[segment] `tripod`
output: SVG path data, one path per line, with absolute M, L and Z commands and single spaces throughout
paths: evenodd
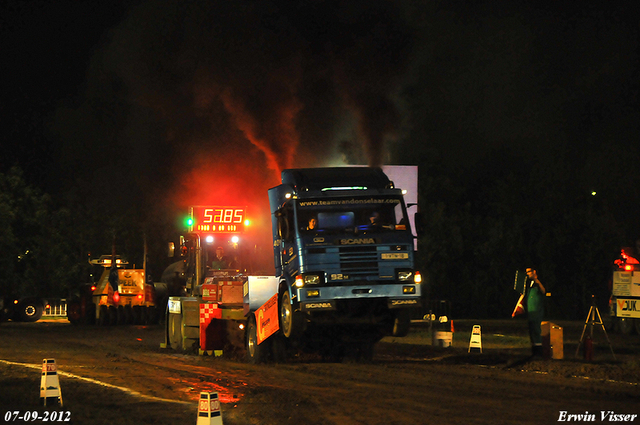
M 616 359 L 612 346 L 607 333 L 605 327 L 598 309 L 596 305 L 595 297 L 596 296 L 592 295 L 592 304 L 588 313 L 582 333 L 581 337 L 576 350 L 575 356 L 577 358 L 580 347 L 583 343 L 585 336 L 586 331 L 588 325 L 589 329 L 589 336 L 592 341 L 593 339 L 593 325 L 600 325 L 606 338 L 615 361 Z

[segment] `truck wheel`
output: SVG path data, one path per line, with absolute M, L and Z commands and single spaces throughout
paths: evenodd
M 168 331 L 169 343 L 172 349 L 178 351 L 182 349 L 182 316 L 179 314 L 170 313 L 169 316 Z
M 629 335 L 633 333 L 634 329 L 633 319 L 629 318 L 624 318 L 622 317 L 618 319 L 618 328 L 623 335 Z
M 303 324 L 301 315 L 299 311 L 295 311 L 292 304 L 289 289 L 285 289 L 280 296 L 280 326 L 285 337 L 288 338 L 294 339 L 298 337 L 302 334 Z
M 410 327 L 410 318 L 409 313 L 403 310 L 399 310 L 395 315 L 392 332 L 392 336 L 397 337 L 403 337 L 407 335 L 409 331 Z
M 43 306 L 39 302 L 30 300 L 26 300 L 21 302 L 18 310 L 18 316 L 20 321 L 27 322 L 35 322 L 41 318 L 43 313 Z
M 266 362 L 268 351 L 268 340 L 259 345 L 257 335 L 257 327 L 255 319 L 252 314 L 248 321 L 246 339 L 246 352 L 247 362 L 251 364 L 257 364 Z

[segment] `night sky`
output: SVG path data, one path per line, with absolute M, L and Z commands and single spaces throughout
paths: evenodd
M 445 172 L 478 176 L 512 166 L 514 158 L 523 165 L 566 170 L 556 182 L 605 193 L 631 186 L 633 202 L 639 201 L 638 144 L 638 17 L 635 7 L 616 2 L 506 2 L 217 1 L 3 1 L 0 5 L 3 69 L 0 127 L 3 143 L 0 172 L 19 164 L 28 180 L 52 195 L 77 191 L 79 197 L 99 193 L 115 204 L 138 198 L 142 208 L 179 208 L 223 200 L 263 208 L 266 188 L 278 183 L 279 170 L 289 167 L 340 165 L 345 163 L 420 165 L 422 173 Z

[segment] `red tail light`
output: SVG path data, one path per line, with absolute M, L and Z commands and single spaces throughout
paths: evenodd
M 624 270 L 627 271 L 633 271 L 634 269 L 633 265 L 629 264 L 627 264 L 624 266 Z
M 118 303 L 120 299 L 120 294 L 118 292 L 114 292 L 113 297 L 113 301 L 116 303 Z

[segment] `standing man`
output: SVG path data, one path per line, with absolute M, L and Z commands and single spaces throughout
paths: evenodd
M 526 268 L 526 273 L 528 278 L 525 287 L 526 292 L 525 297 L 526 302 L 525 306 L 527 314 L 530 338 L 532 346 L 532 355 L 536 357 L 542 357 L 543 353 L 541 331 L 541 324 L 544 314 L 544 299 L 546 292 L 545 288 L 538 278 L 536 269 L 530 268 Z

